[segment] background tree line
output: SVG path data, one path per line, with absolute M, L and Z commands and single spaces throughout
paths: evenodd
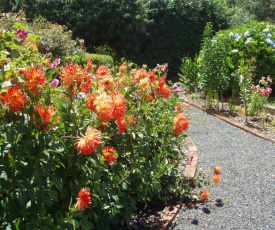
M 28 20 L 32 21 L 39 16 L 41 16 L 48 20 L 65 26 L 72 31 L 74 36 L 85 40 L 85 45 L 88 52 L 102 52 L 107 50 L 98 48 L 106 45 L 114 50 L 118 57 L 124 57 L 140 65 L 146 63 L 149 67 L 153 67 L 158 63 L 169 62 L 169 76 L 172 80 L 176 80 L 182 57 L 192 57 L 200 51 L 203 31 L 208 22 L 212 23 L 214 31 L 231 27 L 256 19 L 274 21 L 275 17 L 273 12 L 275 5 L 275 0 L 250 0 L 244 2 L 240 0 L 138 0 L 134 1 L 122 0 L 118 1 L 108 0 L 97 1 L 93 0 L 39 0 L 35 1 L 29 0 L 1 0 L 0 12 L 17 12 L 22 8 L 25 12 Z

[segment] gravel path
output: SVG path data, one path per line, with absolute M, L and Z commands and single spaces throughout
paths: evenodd
M 194 107 L 190 107 L 188 114 L 189 119 L 191 123 L 189 133 L 198 149 L 199 155 L 199 162 L 198 171 L 203 170 L 210 179 L 213 175 L 212 168 L 216 165 L 220 165 L 222 169 L 221 182 L 210 189 L 210 194 L 209 201 L 204 204 L 198 204 L 198 207 L 194 209 L 182 208 L 177 217 L 176 226 L 169 228 L 175 230 L 210 229 L 253 229 L 262 230 L 275 229 L 275 143 L 263 140 L 216 118 Z

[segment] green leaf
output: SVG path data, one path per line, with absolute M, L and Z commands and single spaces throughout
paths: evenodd
M 53 184 L 57 187 L 59 191 L 62 189 L 62 186 L 60 181 L 58 177 L 51 175 L 49 177 L 51 182 L 53 182 Z
M 106 189 L 101 188 L 98 192 L 101 197 L 106 197 L 107 195 L 106 191 L 104 190 Z
M 19 57 L 19 52 L 16 50 L 11 50 L 10 55 L 12 58 L 16 58 Z
M 48 192 L 47 193 L 52 200 L 57 201 L 58 201 L 58 195 L 57 191 L 53 190 L 52 190 Z

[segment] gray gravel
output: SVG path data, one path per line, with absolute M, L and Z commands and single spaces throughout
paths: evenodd
M 255 229 L 260 230 L 275 229 L 275 143 L 264 140 L 233 126 L 210 115 L 196 108 L 191 107 L 188 112 L 188 116 L 191 123 L 190 127 L 189 134 L 198 148 L 199 156 L 199 163 L 198 170 L 204 171 L 210 180 L 213 174 L 212 170 L 213 166 L 220 165 L 222 169 L 221 182 L 210 189 L 210 194 L 209 201 L 204 204 L 198 204 L 198 208 L 190 209 L 183 207 L 180 211 L 176 219 L 176 226 L 168 228 L 170 229 L 179 230 L 185 229 L 189 230 L 196 229 Z

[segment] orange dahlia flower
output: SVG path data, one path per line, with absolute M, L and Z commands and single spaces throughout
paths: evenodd
M 156 76 L 154 72 L 151 71 L 147 73 L 149 74 L 147 75 L 150 80 L 151 83 L 154 83 L 156 80 Z
M 215 166 L 213 169 L 215 175 L 220 175 L 221 173 L 221 167 L 219 166 Z
M 75 142 L 75 148 L 80 152 L 85 155 L 89 155 L 95 152 L 99 146 L 101 142 L 102 138 L 100 133 L 101 132 L 96 129 L 91 127 L 88 127 L 86 131 L 85 135 L 81 134 L 81 137 L 78 137 Z
M 126 117 L 118 117 L 117 120 L 118 128 L 117 126 L 118 130 L 118 133 L 123 133 L 125 132 L 127 128 L 127 124 L 125 118 Z
M 119 91 L 115 91 L 111 94 L 113 102 L 113 107 L 114 109 L 113 114 L 115 118 L 125 116 L 125 115 L 127 111 L 127 103 L 125 98 L 121 92 Z
M 209 191 L 208 190 L 204 190 L 201 194 L 200 200 L 203 201 L 208 200 L 209 196 Z
M 114 88 L 115 84 L 115 82 L 112 76 L 110 75 L 104 75 L 106 76 L 102 76 L 101 80 L 98 81 L 99 87 L 104 89 L 105 90 L 110 90 Z
M 42 124 L 41 126 L 44 131 L 49 129 L 50 127 L 49 125 L 55 115 L 56 113 L 57 115 L 57 109 L 55 108 L 51 105 L 47 107 L 46 107 L 42 104 L 40 104 L 36 106 L 34 110 L 35 113 L 39 113 L 38 114 L 41 120 Z M 56 123 L 58 120 L 58 118 L 56 118 L 55 121 Z
M 132 115 L 128 118 L 127 122 L 128 120 L 128 123 L 136 124 L 137 122 L 136 118 Z
M 90 204 L 92 204 L 90 193 L 90 192 L 87 188 L 83 188 L 79 191 L 78 195 L 76 205 L 75 204 L 76 208 L 80 211 L 83 211 L 88 208 Z
M 104 65 L 100 65 L 97 69 L 96 72 L 96 76 L 97 80 L 103 79 L 102 78 L 102 76 L 109 75 L 110 75 L 110 71 L 108 67 L 109 66 Z
M 166 82 L 166 78 L 165 77 L 161 77 L 159 80 L 154 83 L 154 87 L 153 88 L 156 94 L 165 98 L 170 98 L 172 93 L 171 94 L 171 89 L 169 87 L 165 82 Z
M 188 129 L 189 127 L 189 122 L 188 120 L 183 113 L 178 113 L 180 114 L 177 114 L 174 120 L 174 123 L 173 132 L 175 136 L 179 136 L 183 131 Z
M 220 175 L 214 175 L 213 178 L 213 182 L 215 183 L 219 183 L 221 179 Z
M 83 73 L 83 79 L 80 85 L 80 88 L 81 92 L 88 93 L 89 93 L 91 88 L 92 78 L 88 73 L 87 71 L 83 70 L 82 75 Z
M 127 70 L 127 64 L 124 63 L 120 65 L 119 69 L 119 73 L 123 74 L 124 73 L 125 73 L 126 68 Z
M 106 122 L 110 121 L 114 119 L 114 110 L 112 97 L 111 97 L 104 92 L 97 96 L 94 102 L 95 108 L 96 108 L 96 112 L 100 121 L 105 122 Z
M 91 60 L 88 59 L 86 62 L 86 69 L 84 69 L 88 72 L 90 72 L 93 68 L 94 67 Z
M 150 94 L 148 93 L 144 96 L 147 101 L 153 101 L 154 99 L 154 97 Z
M 10 109 L 8 110 L 12 112 L 23 111 L 25 108 L 26 103 L 27 105 L 27 98 L 25 94 L 22 90 L 15 86 L 11 86 L 6 90 L 2 90 L 1 94 L 0 92 L 0 97 L 1 101 L 0 103 L 4 105 Z
M 147 77 L 147 71 L 144 69 L 138 69 L 135 74 L 134 76 L 135 78 L 136 83 L 139 83 L 141 79 L 143 79 Z
M 64 67 L 60 72 L 60 78 L 64 85 L 68 88 L 73 88 L 75 92 L 76 90 L 77 92 L 78 87 L 80 87 L 81 91 L 85 93 L 88 93 L 90 89 L 92 80 L 91 76 L 90 76 L 86 70 L 85 70 L 80 66 L 76 64 L 72 64 Z M 74 91 L 73 95 L 75 93 Z
M 117 153 L 117 152 L 114 147 L 108 146 L 106 146 L 102 149 L 103 155 L 102 159 L 105 160 L 106 164 L 109 165 L 113 164 L 117 159 L 118 158 Z
M 78 65 L 74 64 L 72 64 L 64 67 L 60 72 L 60 78 L 65 86 L 69 88 L 75 85 L 75 82 L 81 83 L 83 79 L 82 70 L 81 72 L 82 67 Z
M 91 110 L 94 111 L 95 111 L 95 107 L 94 102 L 96 99 L 96 94 L 89 94 L 86 101 L 86 107 Z
M 175 106 L 175 110 L 176 112 L 180 111 L 182 107 L 181 106 L 180 104 L 176 104 Z
M 143 90 L 149 90 L 150 88 L 150 80 L 147 76 L 146 78 L 140 79 L 139 83 L 139 87 Z
M 27 90 L 28 90 L 35 94 L 40 93 L 43 89 L 43 87 L 46 83 L 46 76 L 43 70 L 39 69 L 35 67 L 31 67 L 31 68 L 24 71 L 23 76 L 24 77 L 26 81 L 23 84 L 26 86 Z

